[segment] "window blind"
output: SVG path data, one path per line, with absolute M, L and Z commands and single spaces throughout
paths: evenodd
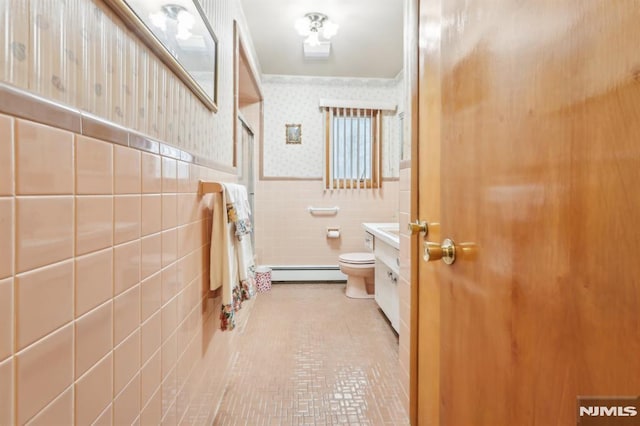
M 376 109 L 339 107 L 324 107 L 326 124 L 325 129 L 326 148 L 325 163 L 325 189 L 354 189 L 379 187 L 381 178 L 381 111 Z

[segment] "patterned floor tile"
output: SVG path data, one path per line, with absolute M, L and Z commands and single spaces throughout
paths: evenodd
M 349 299 L 344 294 L 344 284 L 275 284 L 270 292 L 259 295 L 244 328 L 232 332 L 241 333 L 239 349 L 234 361 L 230 380 L 213 426 L 234 425 L 409 425 L 408 419 L 401 400 L 401 386 L 399 380 L 398 339 L 373 299 Z

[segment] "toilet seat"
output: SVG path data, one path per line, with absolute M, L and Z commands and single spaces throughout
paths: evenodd
M 347 253 L 339 255 L 339 261 L 346 264 L 357 265 L 371 265 L 375 264 L 375 258 L 372 253 L 360 252 L 354 253 Z

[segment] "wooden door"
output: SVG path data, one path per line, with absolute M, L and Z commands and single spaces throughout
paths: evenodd
M 576 425 L 578 396 L 640 396 L 640 170 L 640 7 L 636 0 L 603 1 L 597 0 L 536 1 L 420 0 L 420 28 L 418 204 L 420 219 L 440 222 L 440 233 L 427 236 L 426 240 L 440 243 L 444 237 L 455 240 L 459 256 L 453 265 L 420 260 L 418 276 L 418 425 Z

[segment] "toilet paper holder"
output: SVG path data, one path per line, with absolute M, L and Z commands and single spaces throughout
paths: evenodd
M 331 227 L 327 227 L 326 230 L 326 237 L 329 238 L 340 238 L 340 227 L 338 226 L 335 226 Z

